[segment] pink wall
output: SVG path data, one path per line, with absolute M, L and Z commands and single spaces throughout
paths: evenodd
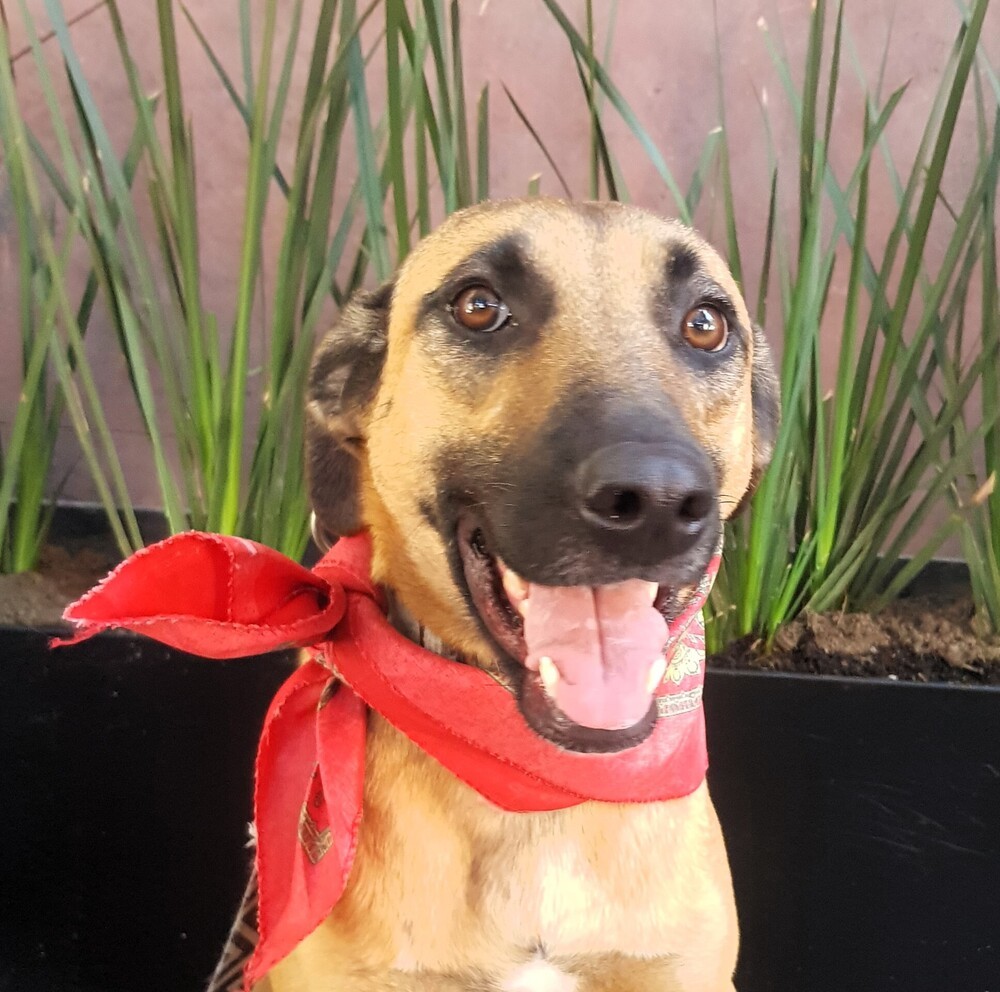
M 685 188 L 708 131 L 717 125 L 713 6 L 717 6 L 736 199 L 743 232 L 748 285 L 755 284 L 763 235 L 771 167 L 760 105 L 766 102 L 783 178 L 780 222 L 794 228 L 797 151 L 788 106 L 766 48 L 761 21 L 780 35 L 799 79 L 810 5 L 802 0 L 727 0 L 683 4 L 654 0 L 620 0 L 614 38 L 611 74 L 655 140 L 677 178 Z M 500 83 L 505 82 L 554 153 L 575 193 L 585 193 L 588 119 L 566 43 L 539 0 L 462 0 L 469 91 L 474 95 L 486 80 L 491 83 L 492 177 L 495 196 L 521 195 L 530 176 L 540 173 L 542 192 L 560 192 L 549 167 L 506 101 Z M 223 324 L 231 315 L 243 197 L 237 181 L 245 162 L 243 127 L 187 26 L 179 16 L 184 78 L 196 136 L 207 306 L 218 313 Z M 849 0 L 846 20 L 852 46 L 870 79 L 874 79 L 891 27 L 892 41 L 886 66 L 885 93 L 909 80 L 909 88 L 890 130 L 891 147 L 902 164 L 917 144 L 958 24 L 954 0 Z M 100 321 L 94 326 L 89 345 L 137 504 L 156 505 L 158 498 L 144 439 L 115 342 Z M 105 13 L 87 0 L 64 0 L 68 15 L 85 13 L 72 32 L 100 102 L 123 148 L 130 125 L 128 94 L 116 66 Z M 672 198 L 635 142 L 609 109 L 608 125 L 634 202 L 672 214 Z M 856 156 L 861 126 L 861 90 L 849 58 L 842 67 L 843 93 L 837 109 L 834 159 L 846 169 Z M 188 8 L 236 75 L 239 59 L 235 1 L 190 0 Z M 123 0 L 122 5 L 144 79 L 152 91 L 159 84 L 155 10 L 150 0 Z M 6 430 L 18 389 L 16 325 L 0 323 L 0 422 Z M 4 176 L 0 170 L 0 314 L 15 306 L 14 250 Z M 65 498 L 91 500 L 93 491 L 69 429 L 61 440 L 56 477 L 69 473 Z M 948 181 L 949 190 L 963 190 L 976 163 L 971 115 L 962 120 Z M 18 82 L 28 120 L 44 132 L 44 111 L 28 57 L 17 62 Z M 699 226 L 719 244 L 725 241 L 719 206 L 707 197 L 698 215 Z M 892 209 L 890 188 L 879 175 L 872 230 L 884 232 Z M 1000 5 L 994 4 L 983 36 L 995 66 L 1000 60 Z M 281 232 L 273 211 L 266 229 L 269 258 L 273 258 Z M 603 32 L 612 4 L 599 0 L 594 6 Z M 566 9 L 582 24 L 583 0 L 565 0 Z M 11 23 L 16 49 L 25 37 L 21 25 Z M 768 330 L 772 340 L 781 338 L 773 310 Z M 929 262 L 942 250 L 940 237 L 931 244 Z M 41 11 L 41 0 L 30 0 L 29 7 Z

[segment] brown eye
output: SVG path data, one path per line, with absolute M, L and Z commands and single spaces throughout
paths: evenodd
M 469 330 L 486 333 L 495 332 L 507 323 L 511 315 L 509 308 L 491 288 L 477 284 L 464 290 L 450 304 L 449 309 L 456 321 L 462 326 Z
M 688 344 L 697 349 L 709 352 L 719 352 L 725 345 L 728 339 L 728 323 L 721 311 L 714 306 L 702 305 L 691 310 L 685 315 L 682 325 L 682 333 Z

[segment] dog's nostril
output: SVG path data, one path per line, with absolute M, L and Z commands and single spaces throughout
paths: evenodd
M 642 499 L 635 491 L 627 490 L 615 490 L 613 498 L 612 514 L 613 518 L 625 522 L 637 519 L 642 511 Z
M 643 514 L 643 497 L 634 490 L 611 486 L 607 486 L 597 491 L 587 502 L 587 508 L 594 516 L 618 526 L 628 526 L 639 520 Z
M 712 494 L 704 491 L 695 491 L 685 497 L 678 507 L 678 517 L 683 521 L 690 524 L 700 524 L 712 512 L 714 505 Z

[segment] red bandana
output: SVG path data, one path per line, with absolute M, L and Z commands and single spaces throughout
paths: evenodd
M 266 717 L 257 758 L 255 800 L 260 942 L 246 972 L 248 985 L 257 981 L 324 920 L 343 893 L 352 864 L 361 817 L 367 708 L 372 708 L 490 802 L 510 811 L 551 811 L 591 800 L 614 802 L 659 801 L 688 795 L 703 782 L 707 763 L 701 694 L 704 671 L 704 637 L 700 611 L 719 565 L 716 557 L 688 607 L 670 627 L 666 674 L 657 693 L 659 718 L 649 739 L 633 749 L 611 754 L 570 753 L 539 737 L 525 725 L 512 694 L 480 669 L 445 659 L 405 639 L 386 619 L 382 594 L 369 577 L 371 546 L 365 535 L 341 540 L 311 572 L 273 550 L 244 539 L 187 532 L 136 553 L 63 614 L 78 629 L 70 644 L 115 626 L 130 629 L 191 653 L 216 658 L 238 657 L 285 647 L 314 645 L 309 658 L 282 686 Z

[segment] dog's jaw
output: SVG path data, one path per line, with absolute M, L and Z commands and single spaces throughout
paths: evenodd
M 473 517 L 461 516 L 455 532 L 456 581 L 464 585 L 468 606 L 494 646 L 504 680 L 518 698 L 521 714 L 537 734 L 568 750 L 591 752 L 619 751 L 639 745 L 651 734 L 657 718 L 656 693 L 665 675 L 669 622 L 677 617 L 695 590 L 692 584 L 665 586 L 632 577 L 608 584 L 555 586 L 530 582 L 509 568 L 493 550 L 492 541 Z

